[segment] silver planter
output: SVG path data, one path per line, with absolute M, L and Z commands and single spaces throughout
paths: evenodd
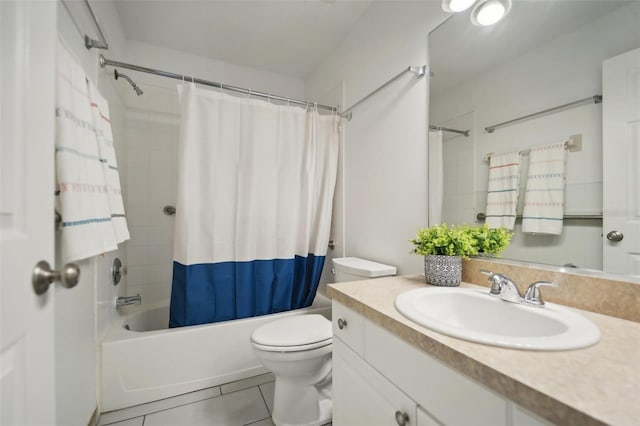
M 438 286 L 457 286 L 461 283 L 462 269 L 462 260 L 460 256 L 430 255 L 424 255 L 425 278 L 427 283 Z

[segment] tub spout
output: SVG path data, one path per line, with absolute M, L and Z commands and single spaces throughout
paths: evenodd
M 118 297 L 115 302 L 116 308 L 119 307 L 130 305 L 137 305 L 141 304 L 142 299 L 139 293 L 136 296 Z

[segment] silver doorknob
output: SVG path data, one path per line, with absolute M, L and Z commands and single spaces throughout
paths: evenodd
M 607 237 L 608 240 L 614 242 L 618 242 L 622 241 L 624 237 L 623 233 L 614 230 L 614 231 L 609 232 L 606 237 Z
M 409 424 L 409 420 L 410 420 L 408 415 L 406 412 L 402 412 L 398 410 L 398 411 L 395 412 L 395 419 L 398 425 L 401 426 L 405 426 Z
M 77 265 L 70 263 L 64 265 L 61 271 L 52 270 L 47 261 L 40 261 L 35 266 L 32 273 L 32 283 L 34 291 L 37 295 L 44 294 L 48 289 L 50 284 L 57 282 L 65 288 L 73 288 L 79 282 L 80 270 Z

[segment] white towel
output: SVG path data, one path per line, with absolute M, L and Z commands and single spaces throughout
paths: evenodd
M 107 188 L 107 192 L 109 199 L 111 220 L 113 224 L 117 243 L 128 240 L 130 236 L 126 220 L 121 191 L 121 186 L 116 157 L 110 121 L 110 117 L 108 104 L 106 100 L 98 91 L 93 83 L 89 82 L 89 93 L 96 131 L 99 152 L 103 167 Z
M 488 187 L 486 214 L 486 223 L 489 228 L 499 228 L 501 227 L 512 230 L 515 222 L 518 197 L 521 157 L 519 152 L 512 152 L 510 153 L 494 154 L 490 157 Z
M 564 208 L 564 197 L 566 166 L 566 151 L 564 143 L 539 146 L 531 149 L 524 205 L 522 230 L 529 233 L 562 234 Z
M 59 41 L 57 51 L 56 108 L 56 137 L 55 146 L 56 168 L 56 207 L 62 218 L 61 247 L 61 262 L 69 262 L 97 255 L 117 248 L 116 238 L 111 218 L 110 205 L 102 162 L 99 151 L 95 125 L 89 96 L 86 75 L 67 47 Z

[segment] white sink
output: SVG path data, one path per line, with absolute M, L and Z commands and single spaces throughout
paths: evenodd
M 488 294 L 488 289 L 484 290 L 454 287 L 427 287 L 401 293 L 395 300 L 396 309 L 403 315 L 414 322 L 438 332 L 462 339 L 490 345 L 529 350 L 552 351 L 582 348 L 597 343 L 600 337 L 600 331 L 594 323 L 577 313 L 555 304 L 547 303 L 542 308 L 507 302 Z

